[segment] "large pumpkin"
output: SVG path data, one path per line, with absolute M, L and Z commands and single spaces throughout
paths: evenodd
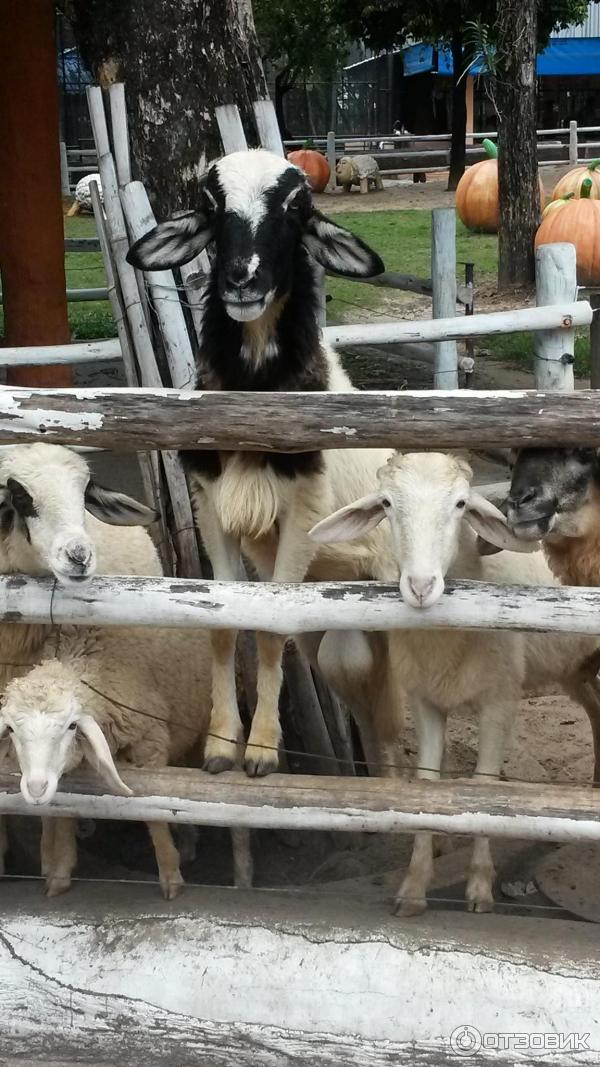
M 552 192 L 552 200 L 558 199 L 569 193 L 573 194 L 576 198 L 580 197 L 583 179 L 590 178 L 591 186 L 589 195 L 590 199 L 600 199 L 600 170 L 596 170 L 600 165 L 600 159 L 593 159 L 586 165 L 577 166 L 560 179 Z
M 467 228 L 480 232 L 497 233 L 499 222 L 499 206 L 497 148 L 495 144 L 488 139 L 483 139 L 483 146 L 488 158 L 468 168 L 459 181 L 456 192 L 456 209 L 460 219 Z M 541 205 L 545 197 L 543 184 L 539 179 Z
M 600 199 L 590 199 L 591 179 L 587 177 L 581 184 L 579 196 L 565 203 L 560 210 L 554 211 L 543 220 L 536 234 L 535 247 L 545 244 L 561 242 L 573 243 L 576 248 L 577 280 L 580 285 L 589 286 L 596 286 L 600 284 Z
M 289 153 L 287 157 L 289 161 L 304 171 L 307 175 L 312 188 L 314 192 L 319 193 L 324 191 L 330 176 L 331 170 L 326 158 L 319 152 L 313 149 L 305 148 Z

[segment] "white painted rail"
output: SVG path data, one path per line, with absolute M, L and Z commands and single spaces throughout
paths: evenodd
M 299 584 L 236 582 L 132 576 L 98 576 L 76 594 L 60 587 L 53 579 L 0 575 L 0 621 L 89 625 L 233 628 L 287 634 L 330 630 L 441 629 L 509 629 L 540 632 L 600 634 L 600 589 L 573 587 L 532 587 L 504 586 L 465 581 L 448 582 L 447 591 L 438 604 L 425 610 L 409 607 L 402 600 L 397 586 L 378 583 L 313 583 Z

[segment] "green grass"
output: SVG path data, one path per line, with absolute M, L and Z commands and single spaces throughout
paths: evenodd
M 69 303 L 69 320 L 75 339 L 84 340 L 111 337 L 117 334 L 108 301 L 91 301 L 89 302 Z M 106 286 L 106 279 L 101 252 L 82 253 L 66 253 L 65 260 L 65 268 L 68 288 L 99 288 Z M 65 218 L 65 237 L 73 238 L 96 237 L 96 229 L 93 216 L 76 216 L 72 218 Z
M 519 333 L 513 334 L 482 338 L 476 343 L 476 347 L 490 353 L 500 361 L 513 362 L 525 370 L 533 370 L 534 348 L 534 338 L 532 333 Z M 590 371 L 590 350 L 589 331 L 583 329 L 577 332 L 575 343 L 575 355 L 574 372 L 576 377 L 588 378 Z
M 387 269 L 421 277 L 429 277 L 431 273 L 431 213 L 426 210 L 395 210 L 387 211 L 336 213 L 335 220 L 361 237 L 379 253 Z M 495 276 L 497 268 L 497 237 L 493 235 L 473 234 L 457 220 L 457 258 L 459 266 L 466 261 L 475 263 L 475 282 Z M 381 301 L 384 290 L 341 279 L 327 279 L 327 291 L 334 297 L 328 304 L 328 313 L 334 321 L 349 318 L 351 310 L 346 301 L 374 310 Z

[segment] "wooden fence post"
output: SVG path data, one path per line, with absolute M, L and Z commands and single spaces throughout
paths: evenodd
M 535 336 L 535 359 L 534 372 L 536 389 L 566 392 L 574 390 L 574 375 L 573 371 L 575 336 L 575 327 L 566 322 L 560 329 L 538 331 Z M 538 306 L 546 306 L 576 300 L 577 289 L 575 245 L 567 243 L 555 243 L 540 246 L 535 252 L 536 276 L 536 302 Z
M 327 144 L 326 153 L 327 159 L 330 169 L 330 176 L 327 183 L 325 192 L 332 193 L 336 190 L 336 157 L 335 134 L 334 130 L 327 133 Z
M 578 135 L 577 120 L 571 120 L 569 124 L 569 164 L 572 166 L 576 166 L 578 161 Z
M 433 318 L 447 318 L 456 315 L 456 217 L 454 208 L 440 208 L 432 210 L 432 286 L 433 290 L 432 309 Z M 450 340 L 435 343 L 434 378 L 434 389 L 458 389 L 458 362 L 456 341 Z
M 590 327 L 590 384 L 593 389 L 600 389 L 600 292 L 595 292 L 590 294 L 590 303 L 594 313 Z

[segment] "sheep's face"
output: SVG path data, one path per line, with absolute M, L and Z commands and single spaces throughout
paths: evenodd
M 45 662 L 24 677 L 12 680 L 7 687 L 0 713 L 0 747 L 6 753 L 13 749 L 21 771 L 20 789 L 27 803 L 38 806 L 50 803 L 54 799 L 61 776 L 77 767 L 85 756 L 99 769 L 108 782 L 122 794 L 131 792 L 120 779 L 107 743 L 100 727 L 84 708 L 82 687 L 71 669 L 57 660 Z
M 211 242 L 214 253 L 213 278 L 227 314 L 237 322 L 258 320 L 274 301 L 287 296 L 291 288 L 295 259 L 301 248 L 328 270 L 348 277 L 367 277 L 381 273 L 384 268 L 380 258 L 358 238 L 326 218 L 314 209 L 309 185 L 305 173 L 281 157 L 263 150 L 230 154 L 211 164 L 202 186 L 202 201 L 197 211 L 181 215 L 159 225 L 133 245 L 127 257 L 129 262 L 142 270 L 158 270 L 176 267 L 189 261 Z
M 471 489 L 471 467 L 458 456 L 435 453 L 413 453 L 393 456 L 378 473 L 379 490 L 340 510 L 316 526 L 310 533 L 312 539 L 325 542 L 348 540 L 363 535 L 385 518 L 390 522 L 393 551 L 398 564 L 401 594 L 406 603 L 416 608 L 430 607 L 439 600 L 445 588 L 445 578 L 459 551 L 461 524 L 465 520 L 485 539 L 498 547 L 528 550 L 511 535 L 501 511 Z
M 576 537 L 585 535 L 592 526 L 597 526 L 600 501 L 600 466 L 596 449 L 554 449 L 532 448 L 516 451 L 510 491 L 507 504 L 507 516 L 510 525 L 517 537 L 527 540 L 559 536 Z
M 118 524 L 146 524 L 153 521 L 156 513 L 122 494 L 101 488 L 94 483 L 87 464 L 81 456 L 59 446 L 37 444 L 17 446 L 0 453 L 0 539 L 9 563 L 13 564 L 15 570 L 23 570 L 26 561 L 28 573 L 52 573 L 62 585 L 73 585 L 87 581 L 94 575 L 96 567 L 95 545 L 86 528 L 85 515 L 86 509 L 103 521 Z

